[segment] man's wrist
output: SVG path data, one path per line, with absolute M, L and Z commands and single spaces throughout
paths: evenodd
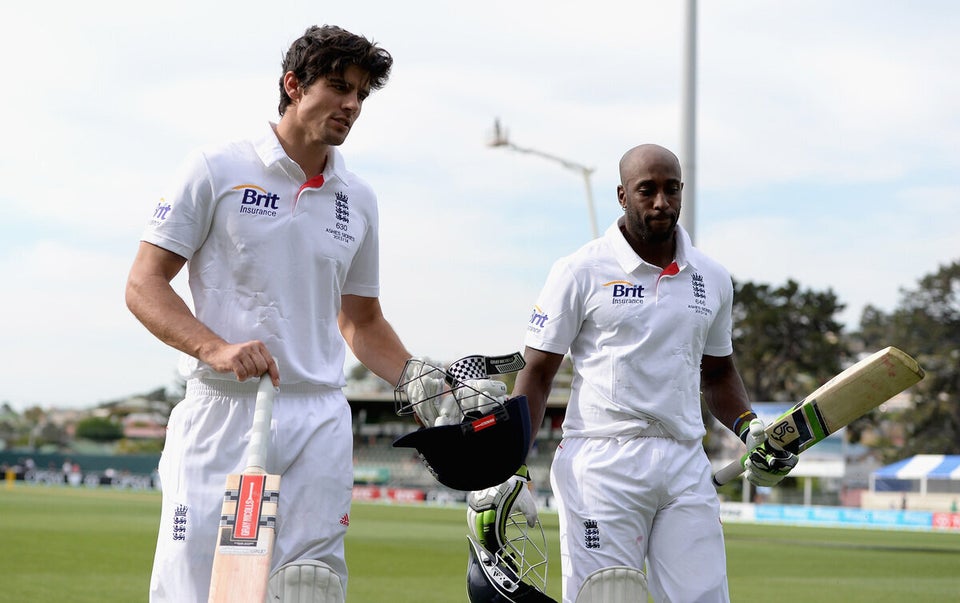
M 732 430 L 745 444 L 749 433 L 750 422 L 758 417 L 752 410 L 746 410 L 733 422 Z

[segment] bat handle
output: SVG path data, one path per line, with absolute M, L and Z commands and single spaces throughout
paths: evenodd
M 274 399 L 276 392 L 268 373 L 261 376 L 257 393 L 251 436 L 248 447 L 248 466 L 258 468 L 266 472 L 266 464 Z
M 715 486 L 721 486 L 729 482 L 743 473 L 745 469 L 744 464 L 748 455 L 744 455 L 740 459 L 732 461 L 727 465 L 717 471 L 712 480 Z

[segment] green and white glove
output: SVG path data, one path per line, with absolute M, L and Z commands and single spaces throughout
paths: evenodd
M 522 513 L 528 526 L 533 528 L 537 523 L 538 517 L 535 499 L 529 487 L 530 480 L 527 466 L 523 465 L 515 474 L 502 484 L 487 489 L 469 492 L 467 498 L 468 507 L 467 512 L 468 529 L 480 544 L 489 551 L 496 553 L 504 546 L 509 516 L 516 510 Z
M 758 418 L 753 418 L 745 429 L 741 430 L 740 437 L 747 446 L 748 456 L 744 466 L 747 480 L 756 486 L 767 487 L 776 485 L 784 479 L 796 465 L 799 457 L 789 452 L 781 449 L 767 440 L 763 422 Z

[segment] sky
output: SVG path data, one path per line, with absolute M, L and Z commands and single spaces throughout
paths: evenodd
M 592 238 L 583 174 L 544 157 L 488 146 L 495 118 L 502 122 L 512 143 L 589 167 L 592 198 L 601 232 L 617 218 L 618 160 L 632 146 L 653 141 L 682 154 L 683 1 L 642 0 L 445 2 L 375 0 L 350 2 L 173 0 L 157 3 L 55 1 L 19 4 L 0 37 L 0 133 L 0 272 L 4 282 L 0 303 L 0 401 L 15 408 L 84 408 L 175 384 L 178 354 L 155 339 L 125 308 L 124 283 L 146 221 L 177 165 L 193 147 L 259 133 L 277 115 L 279 64 L 289 44 L 311 24 L 335 24 L 373 39 L 394 55 L 395 65 L 388 86 L 372 94 L 342 150 L 348 166 L 376 189 L 381 211 L 381 302 L 387 317 L 412 353 L 448 361 L 472 354 L 499 355 L 521 350 L 527 317 L 551 264 Z M 960 5 L 954 2 L 707 0 L 698 6 L 696 152 L 692 163 L 695 243 L 729 269 L 735 280 L 780 285 L 792 278 L 806 288 L 834 292 L 847 308 L 837 317 L 853 332 L 866 304 L 890 312 L 924 275 L 960 259 L 960 38 Z M 185 272 L 173 282 L 187 296 Z

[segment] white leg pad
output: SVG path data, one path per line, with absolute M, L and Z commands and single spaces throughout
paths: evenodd
M 578 592 L 575 603 L 645 603 L 647 599 L 647 584 L 645 575 L 642 571 L 626 566 L 613 566 L 598 570 L 587 576 Z
M 339 575 L 323 562 L 312 560 L 300 560 L 280 566 L 269 578 L 266 603 L 345 603 L 345 597 Z

